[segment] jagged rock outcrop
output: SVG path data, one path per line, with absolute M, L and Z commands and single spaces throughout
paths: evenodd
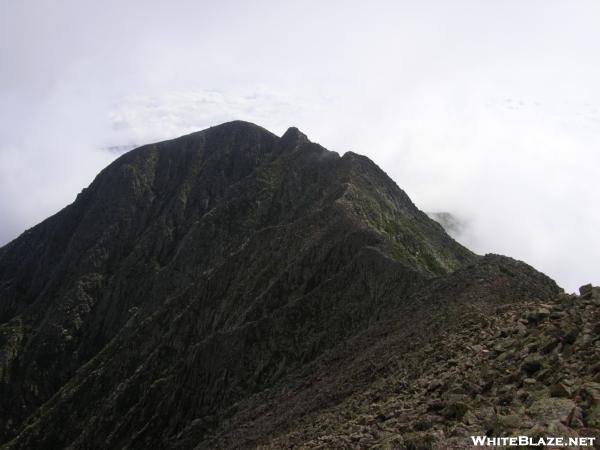
M 393 388 L 399 402 L 415 395 L 416 367 L 447 367 L 446 346 L 461 346 L 461 335 L 485 316 L 498 321 L 499 311 L 514 311 L 532 302 L 550 303 L 560 290 L 553 281 L 523 263 L 498 255 L 477 256 L 451 239 L 438 224 L 418 209 L 394 182 L 368 158 L 349 152 L 341 157 L 312 142 L 294 127 L 280 138 L 254 124 L 232 122 L 173 140 L 141 147 L 126 154 L 107 167 L 72 204 L 0 249 L 0 442 L 7 448 L 245 448 L 314 441 L 319 435 L 310 421 L 352 402 L 348 423 L 378 382 L 385 386 L 390 376 L 402 380 L 411 372 L 411 383 L 400 382 Z M 444 421 L 461 420 L 474 406 L 459 401 L 442 406 Z M 544 368 L 532 359 L 524 370 L 528 379 Z M 333 440 L 345 431 L 332 421 Z M 357 449 L 362 440 L 346 435 Z M 539 323 L 548 318 L 539 310 Z M 472 339 L 486 342 L 487 334 Z

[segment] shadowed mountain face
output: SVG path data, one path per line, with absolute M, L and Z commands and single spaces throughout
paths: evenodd
M 500 256 L 476 256 L 449 237 L 438 223 L 416 208 L 405 193 L 368 158 L 350 152 L 341 157 L 314 143 L 293 127 L 280 138 L 254 124 L 231 122 L 180 138 L 135 149 L 106 167 L 72 204 L 0 249 L 0 442 L 8 448 L 244 448 L 269 443 L 274 437 L 290 432 L 298 421 L 340 404 L 383 375 L 372 369 L 373 358 L 402 366 L 404 353 L 463 327 L 466 320 L 490 315 L 499 307 L 531 299 L 548 300 L 559 291 L 554 282 L 525 264 Z

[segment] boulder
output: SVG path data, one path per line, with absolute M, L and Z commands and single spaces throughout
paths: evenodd
M 588 284 L 581 286 L 579 289 L 580 296 L 583 298 L 590 298 L 592 294 L 593 290 L 593 288 L 592 284 Z
M 526 316 L 528 323 L 537 323 L 542 321 L 550 316 L 550 312 L 548 309 L 544 308 L 540 308 L 536 310 L 529 312 Z
M 547 425 L 554 421 L 559 421 L 563 423 L 568 423 L 571 414 L 576 405 L 573 400 L 562 398 L 543 398 L 534 402 L 526 412 L 528 416 L 532 418 L 537 423 L 543 424 Z
M 448 404 L 444 410 L 443 414 L 446 419 L 453 420 L 461 420 L 469 408 L 467 403 L 459 401 L 453 401 Z
M 563 383 L 556 383 L 550 387 L 550 394 L 552 397 L 563 398 L 567 398 L 571 397 L 572 393 L 571 388 L 565 384 Z
M 532 375 L 537 372 L 542 368 L 543 362 L 542 358 L 538 355 L 532 355 L 525 358 L 521 367 L 522 371 L 528 375 Z

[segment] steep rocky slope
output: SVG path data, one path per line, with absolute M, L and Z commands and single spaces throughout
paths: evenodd
M 545 437 L 594 437 L 598 449 L 600 438 L 600 287 L 585 286 L 581 296 L 561 294 L 547 302 L 536 299 L 500 306 L 492 314 L 469 318 L 462 323 L 461 329 L 440 334 L 425 344 L 398 356 L 387 352 L 388 361 L 378 366 L 385 371 L 365 388 L 332 407 L 304 417 L 302 422 L 259 448 L 302 448 L 453 449 L 482 448 L 473 446 L 470 436 L 530 436 L 536 442 Z
M 69 206 L 0 249 L 0 436 L 6 448 L 245 448 L 307 443 L 326 436 L 343 443 L 360 411 L 369 412 L 365 400 L 380 386 L 387 402 L 417 402 L 418 380 L 427 380 L 448 363 L 444 355 L 460 344 L 469 325 L 511 314 L 531 302 L 551 302 L 560 290 L 554 282 L 525 264 L 498 255 L 476 256 L 449 237 L 441 226 L 422 213 L 385 173 L 367 158 L 350 152 L 341 157 L 311 142 L 293 127 L 280 138 L 250 123 L 232 122 L 170 141 L 145 146 L 125 154 L 108 167 Z M 399 419 L 394 432 L 402 436 L 422 414 Z M 419 378 L 413 374 L 433 358 L 441 359 Z M 399 382 L 390 395 L 388 380 L 407 378 L 415 383 Z M 451 431 L 436 422 L 432 412 L 432 426 L 420 430 Z M 327 424 L 330 434 L 314 431 L 317 423 Z M 321 418 L 331 410 L 331 421 Z

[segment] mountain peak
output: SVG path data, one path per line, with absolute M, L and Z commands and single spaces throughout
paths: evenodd
M 226 122 L 216 125 L 210 127 L 205 131 L 212 130 L 225 130 L 229 131 L 234 130 L 251 129 L 258 130 L 262 130 L 266 131 L 270 133 L 269 131 L 262 127 L 252 122 L 241 120 L 231 120 L 233 121 Z
M 296 127 L 291 127 L 281 136 L 281 142 L 284 149 L 288 151 L 292 150 L 302 145 L 310 142 L 307 136 L 303 133 Z
M 255 139 L 261 136 L 268 136 L 269 138 L 276 137 L 272 132 L 258 125 L 251 122 L 240 120 L 235 120 L 210 127 L 204 130 L 192 133 L 192 135 L 202 134 L 208 136 L 221 136 L 234 139 L 238 138 L 242 139 L 251 138 Z
M 477 256 L 450 238 L 439 225 L 422 213 L 384 171 L 366 157 L 348 151 L 342 158 L 315 143 L 293 126 L 281 138 L 252 122 L 233 121 L 173 140 L 145 146 L 124 154 L 98 175 L 90 187 L 69 206 L 0 249 L 0 444 L 12 449 L 49 448 L 248 448 L 266 442 L 316 413 L 368 386 L 380 377 L 408 373 L 411 349 L 433 344 L 464 326 L 466 313 L 481 323 L 500 306 L 531 298 L 545 301 L 559 290 L 553 282 L 526 265 L 503 258 Z M 264 415 L 266 404 L 274 415 Z

